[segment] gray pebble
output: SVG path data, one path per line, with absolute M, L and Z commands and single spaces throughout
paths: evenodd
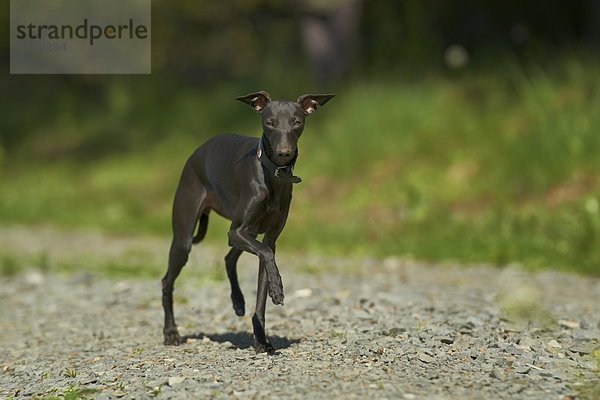
M 593 351 L 596 346 L 596 342 L 582 341 L 575 341 L 569 347 L 569 351 L 580 354 L 581 355 L 585 355 L 589 354 Z
M 447 344 L 449 345 L 454 343 L 454 339 L 453 339 L 450 337 L 444 337 L 440 338 L 440 340 L 443 344 Z
M 528 374 L 531 369 L 529 366 L 525 365 L 519 365 L 514 368 L 514 372 L 518 374 Z
M 491 373 L 492 377 L 493 377 L 500 380 L 505 380 L 507 375 L 504 369 L 498 367 L 494 367 Z
M 418 359 L 423 362 L 426 363 L 433 363 L 436 361 L 435 358 L 430 355 L 423 352 L 419 352 L 418 355 Z

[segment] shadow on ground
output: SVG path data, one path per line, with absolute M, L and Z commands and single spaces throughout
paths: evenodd
M 253 335 L 248 332 L 237 332 L 218 334 L 204 333 L 200 332 L 192 335 L 187 335 L 183 337 L 184 340 L 191 339 L 201 340 L 205 337 L 213 341 L 220 343 L 228 342 L 232 343 L 233 347 L 243 349 L 253 348 L 254 344 L 254 340 Z M 268 336 L 269 340 L 275 349 L 284 349 L 300 342 L 301 340 L 297 338 L 290 338 L 278 336 Z

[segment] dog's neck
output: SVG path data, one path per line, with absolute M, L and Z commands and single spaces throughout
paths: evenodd
M 297 183 L 301 182 L 301 178 L 293 175 L 293 169 L 298 156 L 298 152 L 297 150 L 291 161 L 287 165 L 281 166 L 277 166 L 271 159 L 272 155 L 270 146 L 268 143 L 268 139 L 263 135 L 259 141 L 257 148 L 257 157 L 268 174 L 276 179 L 293 183 Z

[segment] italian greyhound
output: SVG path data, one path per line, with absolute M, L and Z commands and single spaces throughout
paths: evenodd
M 298 156 L 297 143 L 304 128 L 305 118 L 335 96 L 331 94 L 308 94 L 299 97 L 297 101 L 272 101 L 268 92 L 260 91 L 236 98 L 252 107 L 261 117 L 263 137 L 259 138 L 230 134 L 218 135 L 208 140 L 191 155 L 185 164 L 174 199 L 172 218 L 173 237 L 169 253 L 168 270 L 162 281 L 162 300 L 165 317 L 163 334 L 165 345 L 179 345 L 183 341 L 178 332 L 173 311 L 173 296 L 174 282 L 187 261 L 193 243 L 199 243 L 206 234 L 209 214 L 211 210 L 231 221 L 227 242 L 232 248 L 225 257 L 226 269 L 231 288 L 231 298 L 236 315 L 243 316 L 245 312 L 245 301 L 238 282 L 236 266 L 239 257 L 244 250 L 259 257 L 258 283 L 255 313 L 252 318 L 255 351 L 274 353 L 274 348 L 265 335 L 265 310 L 267 293 L 275 305 L 284 305 L 284 295 L 282 281 L 275 259 L 275 244 L 285 225 L 291 201 L 293 184 L 302 181 L 292 173 Z M 257 240 L 258 234 L 264 234 L 262 242 Z

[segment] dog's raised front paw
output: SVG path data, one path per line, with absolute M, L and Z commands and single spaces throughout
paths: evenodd
M 268 293 L 271 298 L 273 303 L 276 305 L 284 305 L 284 298 L 283 287 L 280 285 L 274 285 L 270 284 Z

